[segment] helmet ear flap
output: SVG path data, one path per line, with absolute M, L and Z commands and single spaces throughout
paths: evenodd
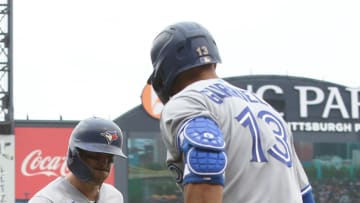
M 66 160 L 67 162 L 68 168 L 70 164 L 71 165 L 74 161 L 74 157 L 76 152 L 72 152 L 74 151 L 69 148 L 71 147 L 68 148 L 67 156 L 67 160 Z
M 161 102 L 165 104 L 168 100 L 167 96 L 169 95 L 164 94 L 165 84 L 165 80 L 164 82 L 165 76 L 164 71 L 164 67 L 159 67 L 158 69 L 154 70 L 153 74 L 150 76 L 149 80 L 150 80 L 148 84 L 151 84 L 156 93 L 161 101 Z
M 70 170 L 76 177 L 82 181 L 87 182 L 91 180 L 93 176 L 91 172 L 91 170 L 87 165 L 81 158 L 79 153 L 79 149 L 75 148 L 71 149 L 69 148 L 68 152 L 67 161 L 67 165 Z

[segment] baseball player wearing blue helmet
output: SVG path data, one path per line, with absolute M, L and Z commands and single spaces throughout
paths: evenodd
M 123 194 L 113 186 L 103 181 L 108 177 L 115 156 L 126 158 L 122 151 L 123 138 L 123 134 L 120 128 L 113 121 L 97 117 L 90 117 L 79 122 L 73 130 L 69 139 L 69 143 L 67 155 L 67 165 L 71 172 L 64 177 L 58 177 L 35 194 L 29 201 L 29 203 L 37 203 L 72 202 L 120 203 L 123 203 Z
M 153 71 L 148 81 L 164 104 L 160 119 L 160 127 L 162 136 L 168 152 L 166 162 L 170 171 L 174 173 L 177 184 L 183 189 L 185 203 L 210 203 L 232 203 L 236 202 L 249 203 L 314 203 L 312 189 L 306 174 L 297 156 L 293 142 L 293 135 L 281 115 L 265 101 L 253 93 L 234 86 L 217 76 L 216 67 L 221 60 L 215 40 L 206 28 L 195 22 L 179 22 L 167 27 L 155 37 L 151 51 L 151 59 L 153 67 Z

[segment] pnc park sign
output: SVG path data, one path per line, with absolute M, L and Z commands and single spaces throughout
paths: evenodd
M 330 133 L 343 134 L 351 133 L 360 134 L 360 87 L 347 87 L 329 82 L 306 78 L 289 76 L 267 75 L 253 75 L 246 76 L 223 78 L 235 86 L 252 91 L 267 101 L 276 109 L 281 113 L 288 123 L 291 130 L 295 132 L 312 133 Z M 154 98 L 155 93 L 153 92 L 152 88 L 147 88 L 152 90 L 148 97 L 152 102 L 146 99 L 143 92 L 142 98 L 143 106 L 150 102 L 156 109 L 149 109 L 149 104 L 145 109 L 148 114 L 155 118 L 159 118 L 161 110 L 159 110 L 159 100 Z
M 293 132 L 313 132 L 336 133 L 355 133 L 360 132 L 360 122 L 359 118 L 360 100 L 359 96 L 360 88 L 346 87 L 328 82 L 306 78 L 283 76 L 247 76 L 228 78 L 226 80 L 237 86 L 254 92 L 267 101 L 284 116 Z

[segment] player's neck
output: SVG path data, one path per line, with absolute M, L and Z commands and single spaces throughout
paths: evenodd
M 207 66 L 203 66 L 196 68 L 191 69 L 180 74 L 176 79 L 173 85 L 173 91 L 171 91 L 175 94 L 183 89 L 187 86 L 193 83 L 198 81 L 203 80 L 218 78 L 218 77 L 215 70 L 217 66 L 213 65 L 205 65 Z
M 99 185 L 92 184 L 89 182 L 84 182 L 79 180 L 74 174 L 70 173 L 65 178 L 76 188 L 90 201 L 95 201 L 97 200 L 99 195 L 100 187 Z

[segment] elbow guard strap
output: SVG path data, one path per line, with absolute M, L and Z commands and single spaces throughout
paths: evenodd
M 214 121 L 205 117 L 197 117 L 185 123 L 179 132 L 178 137 L 178 141 L 180 150 L 185 156 L 184 180 L 183 184 L 192 183 L 197 183 L 224 184 L 224 173 L 227 163 L 227 157 L 225 151 L 225 144 L 223 136 L 220 130 Z

